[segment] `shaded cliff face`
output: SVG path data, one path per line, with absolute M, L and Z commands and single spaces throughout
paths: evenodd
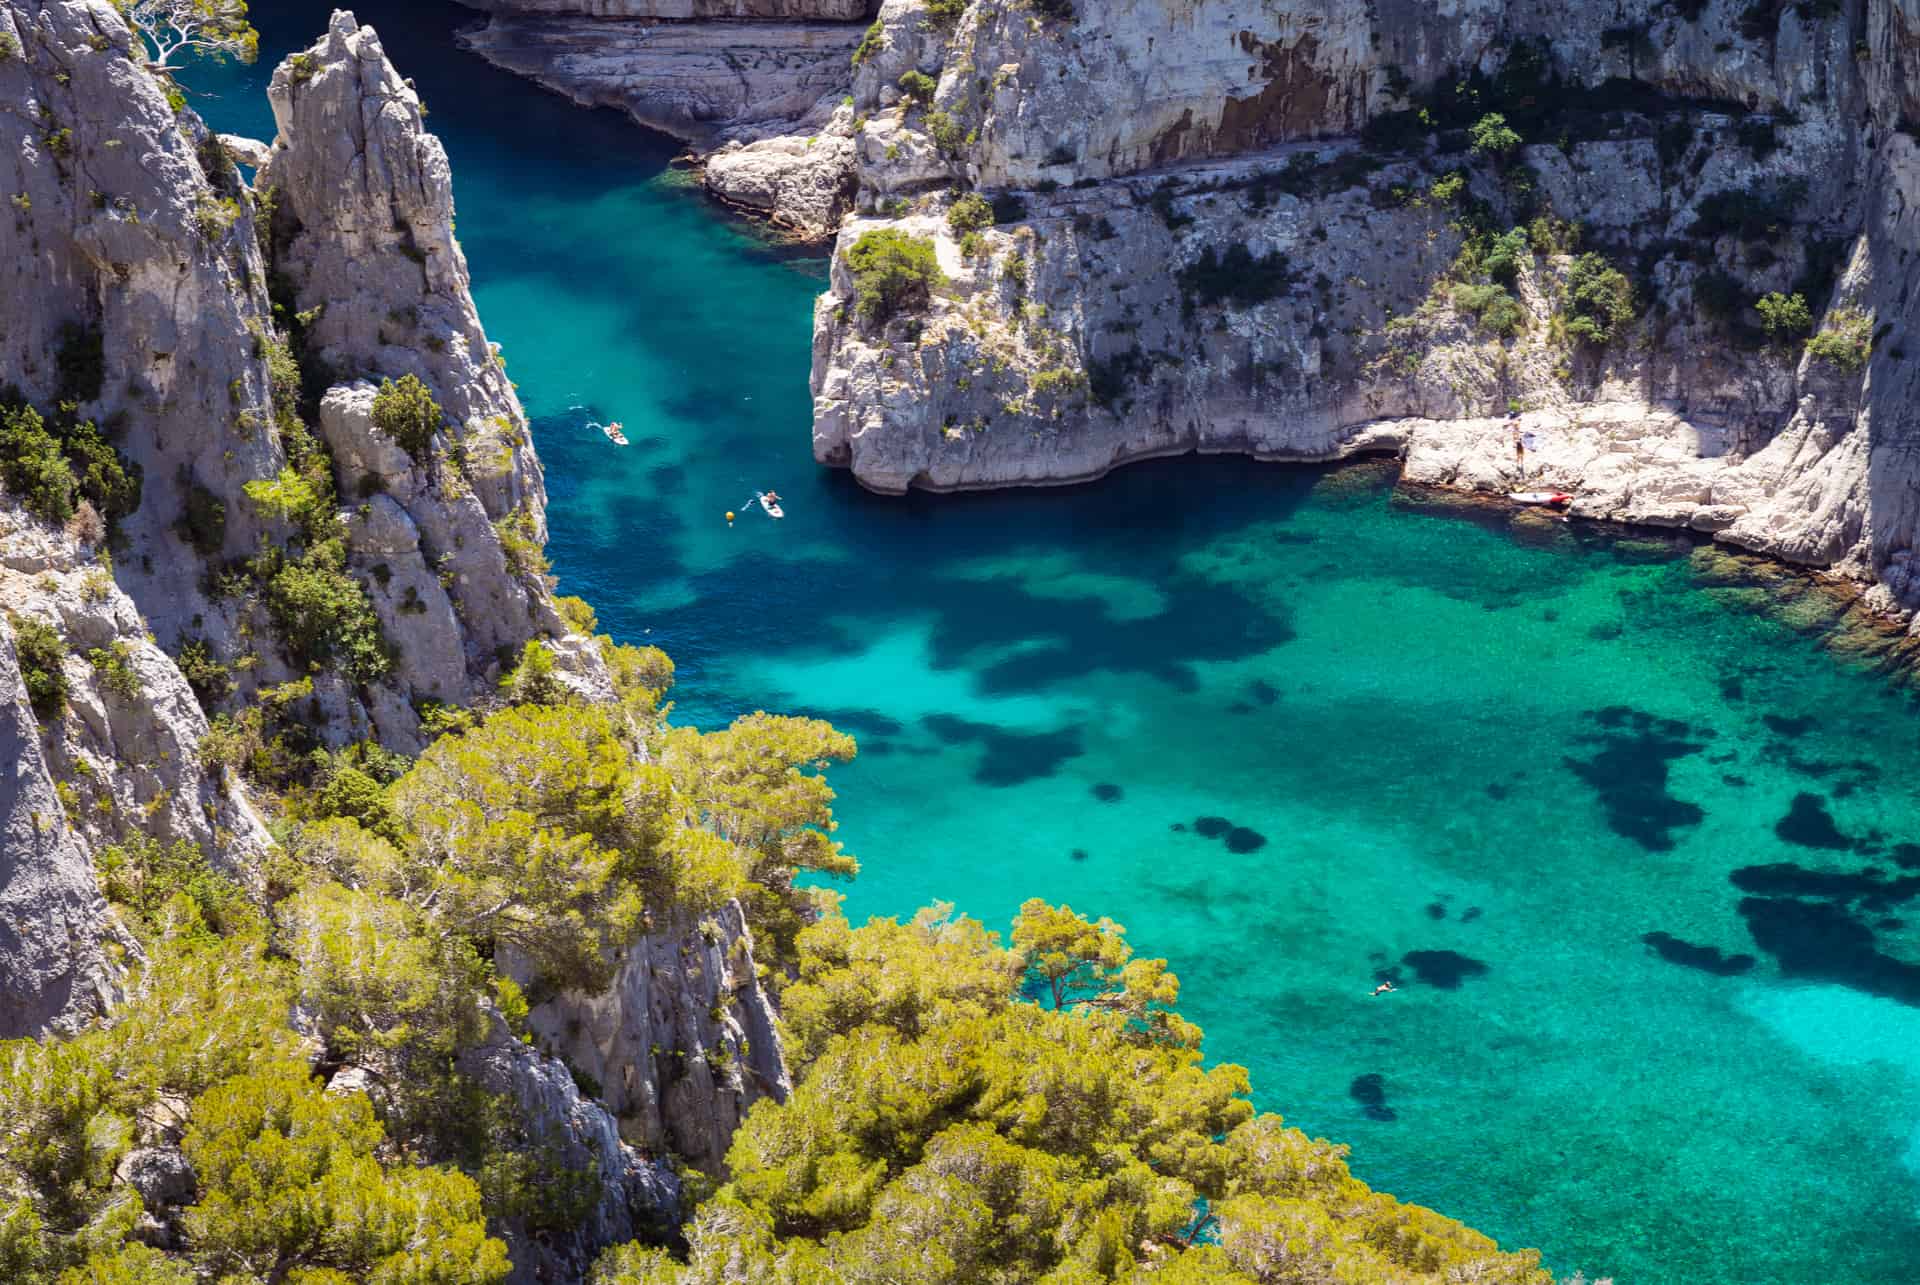
M 1200 449 L 1318 460 L 1374 449 L 1405 452 L 1412 479 L 1485 490 L 1568 488 L 1582 515 L 1696 528 L 1742 546 L 1870 579 L 1880 608 L 1920 606 L 1908 568 L 1915 519 L 1904 261 L 1913 253 L 1912 16 L 1902 5 L 1623 7 L 1600 14 L 1524 2 L 1316 4 L 1276 14 L 1228 4 L 1092 3 L 1044 11 L 980 0 L 944 26 L 917 0 L 891 0 L 855 77 L 857 220 L 843 227 L 814 332 L 815 454 L 882 491 L 1079 481 L 1132 458 Z M 848 251 L 877 228 L 930 241 L 946 279 L 927 303 L 884 325 L 860 317 Z M 1597 338 L 1573 324 L 1591 306 L 1595 264 L 1619 272 L 1633 309 Z M 1528 130 L 1513 150 L 1474 148 L 1469 124 L 1503 108 Z M 946 216 L 969 187 L 1002 195 L 994 227 L 951 226 Z M 1772 294 L 1805 298 L 1808 319 L 1766 331 L 1755 303 Z M 1493 238 L 1518 229 L 1523 239 L 1498 278 L 1486 273 Z M 927 102 L 911 101 L 900 83 L 917 72 L 934 86 Z M 1805 352 L 1806 330 L 1824 333 L 1819 356 Z
M 485 27 L 460 33 L 461 46 L 586 106 L 608 106 L 705 151 L 701 173 L 707 192 L 734 210 L 765 218 L 786 233 L 811 241 L 828 238 L 850 205 L 853 187 L 852 59 L 876 6 L 872 0 L 464 0 L 493 15 Z

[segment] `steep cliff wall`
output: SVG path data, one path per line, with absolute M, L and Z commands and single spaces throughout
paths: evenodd
M 1309 4 L 1278 12 L 1231 3 L 971 4 L 954 19 L 913 0 L 890 0 L 855 77 L 857 218 L 839 231 L 831 290 L 815 312 L 815 454 L 883 491 L 1080 481 L 1128 459 L 1197 449 L 1307 460 L 1398 450 L 1412 479 L 1483 490 L 1569 488 L 1580 515 L 1699 528 L 1741 546 L 1871 580 L 1881 608 L 1920 606 L 1910 572 L 1914 466 L 1905 264 L 1913 252 L 1912 15 L 1901 4 L 1628 4 L 1598 13 L 1518 0 Z M 872 230 L 898 231 L 933 246 L 944 281 L 888 321 L 863 310 L 849 252 Z M 1631 317 L 1584 329 L 1603 268 L 1631 288 Z M 1490 111 L 1511 115 L 1521 137 L 1489 146 L 1468 128 Z M 1798 323 L 1756 311 L 1761 298 L 1800 296 L 1808 312 Z M 995 215 L 955 203 L 973 189 L 995 197 Z
M 461 46 L 585 105 L 624 110 L 641 124 L 682 138 L 703 152 L 702 179 L 709 194 L 734 209 L 766 218 L 792 235 L 811 240 L 828 238 L 849 206 L 853 190 L 853 110 L 844 102 L 851 87 L 852 59 L 874 10 L 873 0 L 462 0 L 493 15 L 485 26 L 459 34 Z
M 212 137 L 178 94 L 142 66 L 114 7 L 92 0 L 0 0 L 0 130 L 11 147 L 10 210 L 0 217 L 0 429 L 0 906 L 0 1037 L 74 1031 L 111 1010 L 140 979 L 141 945 L 121 924 L 130 875 L 160 849 L 188 845 L 263 901 L 273 841 L 260 817 L 314 748 L 370 738 L 404 755 L 422 747 L 427 703 L 486 704 L 524 642 L 541 638 L 576 696 L 612 698 L 601 648 L 562 621 L 544 572 L 545 490 L 524 412 L 476 313 L 457 240 L 448 159 L 372 30 L 337 12 L 322 40 L 277 67 L 269 90 L 279 131 L 272 143 Z M 709 922 L 674 924 L 633 943 L 609 993 L 554 997 L 536 1011 L 547 1052 L 495 1031 L 458 1060 L 473 1086 L 510 1098 L 525 1145 L 592 1187 L 584 1219 L 562 1231 L 507 1217 L 516 1283 L 578 1278 L 606 1244 L 671 1236 L 681 1202 L 668 1151 L 716 1170 L 745 1107 L 789 1087 L 770 998 L 758 984 L 745 917 L 736 904 Z M 14 426 L 37 412 L 58 440 L 97 423 L 138 485 L 119 513 L 55 512 L 18 462 L 33 445 Z M 424 440 L 402 439 L 376 408 L 383 388 L 411 376 L 438 409 Z M 375 637 L 351 657 L 315 645 L 340 613 L 370 612 Z M 596 1102 L 554 1054 L 561 1051 L 610 1086 Z M 287 741 L 262 744 L 255 716 L 271 707 Z M 362 1068 L 340 1074 L 335 1092 L 377 1087 Z M 259 170 L 246 185 L 234 157 Z
M 601 1101 L 620 1118 L 623 1135 L 656 1154 L 670 1150 L 710 1176 L 725 1173 L 724 1157 L 734 1131 L 754 1102 L 766 1097 L 781 1102 L 792 1091 L 772 1002 L 758 980 L 751 933 L 737 900 L 699 923 L 677 923 L 639 938 L 626 949 L 611 986 L 603 995 L 562 994 L 533 1009 L 528 1022 L 538 1039 L 599 1085 Z
M 585 639 L 568 639 L 540 570 L 512 548 L 536 549 L 545 542 L 545 490 L 525 414 L 473 308 L 466 260 L 453 234 L 452 178 L 443 147 L 424 127 L 419 100 L 386 59 L 375 33 L 341 12 L 322 41 L 278 67 L 269 90 L 280 134 L 256 183 L 272 196 L 274 266 L 289 284 L 287 306 L 302 320 L 303 361 L 337 382 L 320 398 L 317 427 L 331 449 L 340 493 L 366 502 L 349 510 L 348 546 L 398 653 L 397 684 L 408 697 L 468 704 L 485 690 L 501 659 L 531 635 L 549 636 L 587 690 L 605 694 L 605 672 Z M 373 425 L 375 382 L 412 375 L 423 382 L 447 417 L 430 450 L 418 459 Z M 389 701 L 376 711 L 388 741 L 414 736 L 407 709 Z

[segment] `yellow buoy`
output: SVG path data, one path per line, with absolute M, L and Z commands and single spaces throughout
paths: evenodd
M 731 511 L 726 513 L 726 520 L 730 523 L 734 521 L 735 517 L 735 513 Z

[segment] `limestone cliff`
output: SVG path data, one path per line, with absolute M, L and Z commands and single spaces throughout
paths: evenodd
M 0 778 L 0 1038 L 13 1038 L 49 1029 L 67 1031 L 82 1024 L 112 1002 L 115 980 L 105 948 L 113 933 L 106 905 L 98 890 L 87 851 L 70 826 L 55 789 L 14 651 L 11 629 L 0 620 L 0 762 L 7 764 Z
M 1911 131 L 1916 50 L 1909 6 L 1635 2 L 1593 11 L 1514 0 L 1320 4 L 1277 11 L 1233 3 L 971 4 L 954 19 L 913 0 L 889 0 L 854 80 L 858 217 L 839 232 L 831 290 L 815 312 L 815 454 L 882 491 L 1081 481 L 1132 458 L 1202 449 L 1299 460 L 1398 450 L 1412 479 L 1486 490 L 1567 488 L 1582 516 L 1693 527 L 1744 547 L 1872 580 L 1882 608 L 1920 606 L 1908 568 L 1916 518 L 1905 261 L 1916 247 L 1910 204 L 1920 152 Z M 865 232 L 887 227 L 932 243 L 945 282 L 888 322 L 862 315 L 847 254 Z M 1632 319 L 1582 330 L 1597 262 L 1631 285 Z M 1467 124 L 1502 107 L 1538 131 L 1512 147 L 1476 147 Z M 1800 294 L 1809 312 L 1797 325 L 1758 314 L 1757 300 Z M 1517 227 L 1524 238 L 1498 277 L 1486 275 L 1490 238 Z M 995 196 L 993 217 L 972 206 L 948 220 L 961 193 Z
M 277 67 L 269 92 L 280 133 L 256 181 L 272 197 L 274 267 L 288 282 L 306 362 L 340 379 L 320 400 L 318 418 L 342 491 L 366 502 L 350 510 L 348 543 L 398 655 L 397 686 L 405 696 L 468 704 L 484 692 L 501 659 L 533 635 L 549 636 L 589 692 L 606 692 L 604 672 L 586 639 L 567 639 L 539 567 L 517 552 L 545 544 L 545 491 L 526 416 L 473 307 L 465 258 L 454 236 L 451 173 L 444 150 L 423 124 L 419 99 L 385 58 L 376 33 L 338 11 L 324 40 Z M 373 426 L 374 380 L 408 376 L 420 378 L 448 417 L 428 458 L 419 460 Z M 403 703 L 387 700 L 373 710 L 388 743 L 413 740 L 416 723 Z
M 709 193 L 730 207 L 766 218 L 798 237 L 817 240 L 830 235 L 851 202 L 853 111 L 843 103 L 851 84 L 851 61 L 873 9 L 872 0 L 462 0 L 493 15 L 484 27 L 461 33 L 463 47 L 587 106 L 612 106 L 646 126 L 683 138 L 702 151 L 702 178 Z
M 421 748 L 423 706 L 490 701 L 503 666 L 530 638 L 545 640 L 573 691 L 590 699 L 612 695 L 600 649 L 560 619 L 544 569 L 545 490 L 524 412 L 476 313 L 457 241 L 448 159 L 372 30 L 337 12 L 320 42 L 277 67 L 270 92 L 278 129 L 272 144 L 216 136 L 134 57 L 126 24 L 105 0 L 0 0 L 0 129 L 9 146 L 11 208 L 0 219 L 0 409 L 36 408 L 62 433 L 97 423 L 135 480 L 124 511 L 45 521 L 46 505 L 0 480 L 0 1038 L 75 1030 L 109 1010 L 138 976 L 139 948 L 109 901 L 129 851 L 185 843 L 258 895 L 273 841 L 235 761 L 236 728 L 266 704 L 282 710 L 302 746 L 370 738 L 403 755 Z M 554 997 L 538 1010 L 543 1035 L 610 1086 L 606 1103 L 590 1098 L 558 1059 L 496 1032 L 459 1061 L 476 1085 L 512 1098 L 529 1147 L 593 1183 L 594 1203 L 576 1228 L 507 1226 L 517 1281 L 576 1278 L 605 1244 L 670 1235 L 681 1200 L 667 1151 L 716 1169 L 743 1110 L 788 1085 L 770 1001 L 758 985 L 746 921 L 736 905 L 705 924 L 677 924 L 634 942 L 609 994 Z M 360 674 L 288 628 L 280 574 L 312 564 L 334 612 L 363 600 L 384 638 Z M 412 375 L 441 412 L 430 441 L 404 442 L 377 421 L 379 388 Z M 341 565 L 310 561 L 327 545 L 339 546 Z M 259 170 L 249 186 L 234 159 Z
M 602 995 L 562 994 L 533 1009 L 528 1022 L 539 1039 L 600 1086 L 600 1100 L 620 1118 L 623 1135 L 654 1152 L 672 1151 L 705 1173 L 721 1174 L 732 1133 L 754 1102 L 769 1097 L 780 1102 L 792 1091 L 772 1003 L 757 977 L 751 934 L 737 900 L 698 924 L 677 923 L 637 939 L 624 953 L 611 987 Z

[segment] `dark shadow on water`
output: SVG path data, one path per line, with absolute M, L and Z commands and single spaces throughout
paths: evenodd
M 1920 1007 L 1920 967 L 1878 951 L 1872 930 L 1839 905 L 1782 898 L 1748 897 L 1737 905 L 1757 945 L 1775 958 L 1785 977 L 1838 983 L 1874 995 Z
M 921 723 L 941 742 L 950 746 L 973 743 L 983 746 L 983 755 L 972 776 L 977 783 L 994 786 L 1010 786 L 1054 775 L 1065 761 L 1083 753 L 1080 728 L 1074 727 L 1043 733 L 1016 733 L 944 713 L 922 717 Z
M 1360 1106 L 1367 1119 L 1383 1122 L 1391 1122 L 1397 1119 L 1397 1112 L 1387 1105 L 1383 1074 L 1373 1072 L 1357 1076 L 1350 1082 L 1349 1095 Z
M 1402 955 L 1402 962 L 1412 969 L 1420 982 L 1439 989 L 1458 990 L 1464 980 L 1484 976 L 1491 970 L 1488 964 L 1451 950 L 1415 950 Z
M 1588 758 L 1564 757 L 1565 765 L 1596 792 L 1611 829 L 1649 851 L 1668 851 L 1675 846 L 1674 831 L 1700 824 L 1706 813 L 1697 804 L 1675 797 L 1668 788 L 1670 764 L 1705 749 L 1705 740 L 1713 735 L 1709 729 L 1696 729 L 1679 720 L 1663 719 L 1623 705 L 1588 712 L 1599 731 L 1575 735 L 1574 743 L 1594 747 Z
M 1771 896 L 1791 896 L 1819 898 L 1838 903 L 1857 901 L 1867 910 L 1882 911 L 1904 903 L 1920 895 L 1920 875 L 1889 878 L 1879 869 L 1866 868 L 1850 872 L 1817 871 L 1787 861 L 1741 867 L 1730 873 L 1730 882 L 1743 892 Z
M 1834 850 L 1848 850 L 1854 846 L 1853 841 L 1839 830 L 1822 797 L 1817 793 L 1803 792 L 1796 795 L 1787 814 L 1774 825 L 1774 832 L 1783 841 L 1805 847 Z
M 1661 958 L 1668 962 L 1692 968 L 1720 977 L 1735 976 L 1749 971 L 1757 962 L 1756 957 L 1747 953 L 1725 954 L 1719 948 L 1691 943 L 1662 931 L 1654 931 L 1643 935 L 1641 940 Z

